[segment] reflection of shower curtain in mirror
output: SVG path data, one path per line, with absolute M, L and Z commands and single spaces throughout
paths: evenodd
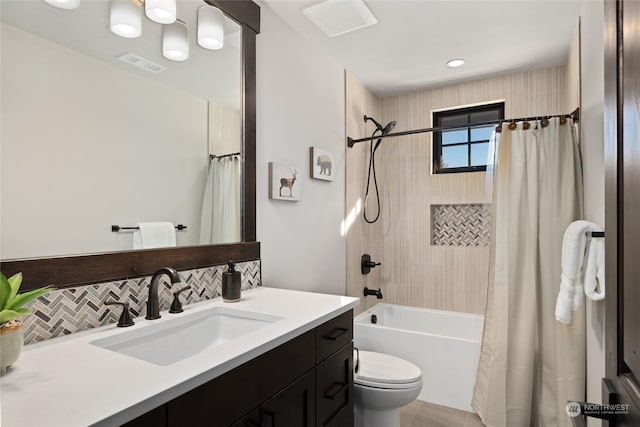
M 487 427 L 567 427 L 572 425 L 565 411 L 567 400 L 585 401 L 585 356 L 586 348 L 584 307 L 573 313 L 573 321 L 569 326 L 556 321 L 554 311 L 561 274 L 561 250 L 564 231 L 568 224 L 582 216 L 582 177 L 579 147 L 571 124 L 560 125 L 558 119 L 551 119 L 548 127 L 542 128 L 532 123 L 530 130 L 524 130 L 521 122 L 513 132 L 504 124 L 496 151 L 497 159 L 494 169 L 492 247 L 484 331 L 480 361 L 472 405 Z
M 240 242 L 240 163 L 237 155 L 223 158 L 210 160 L 207 179 L 204 193 L 200 229 L 199 244 L 212 244 L 234 242 Z

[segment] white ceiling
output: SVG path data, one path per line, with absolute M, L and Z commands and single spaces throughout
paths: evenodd
M 379 21 L 376 25 L 332 38 L 327 37 L 302 13 L 302 9 L 321 2 L 305 0 L 265 0 L 262 5 L 270 8 L 302 36 L 326 52 L 363 82 L 368 88 L 378 95 L 391 95 L 490 75 L 555 66 L 565 63 L 570 43 L 584 0 L 440 0 L 364 0 Z M 450 69 L 445 66 L 447 60 L 463 57 L 467 63 L 459 69 Z

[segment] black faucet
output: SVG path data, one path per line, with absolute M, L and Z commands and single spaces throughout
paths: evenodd
M 158 291 L 158 287 L 160 282 L 160 278 L 164 275 L 169 275 L 172 284 L 180 282 L 179 275 L 175 269 L 168 267 L 164 267 L 155 272 L 151 280 L 149 287 L 149 294 L 147 304 L 147 312 L 145 319 L 151 320 L 160 318 L 159 310 Z
M 370 289 L 367 287 L 365 287 L 364 290 L 364 296 L 375 295 L 377 299 L 382 299 L 383 297 L 380 288 L 377 290 Z

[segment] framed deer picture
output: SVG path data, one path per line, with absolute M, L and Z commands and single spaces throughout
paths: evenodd
M 295 201 L 302 201 L 302 177 L 300 174 L 300 168 L 283 165 L 278 163 L 270 162 L 269 165 L 269 198 L 274 200 Z
M 310 156 L 311 162 L 310 166 L 311 174 L 311 178 L 329 181 L 334 181 L 334 155 L 329 151 L 316 147 L 310 147 Z

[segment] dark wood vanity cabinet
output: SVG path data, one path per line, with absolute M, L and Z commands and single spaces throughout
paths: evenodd
M 280 427 L 293 426 L 310 427 L 315 425 L 315 398 L 316 394 L 314 372 L 311 370 L 292 384 L 261 405 L 262 421 L 261 427 Z
M 353 314 L 351 310 L 321 325 L 176 398 L 164 405 L 126 424 L 125 427 L 225 427 L 342 427 L 353 426 Z M 164 415 L 166 422 L 158 421 Z
M 314 371 L 311 370 L 271 398 L 253 411 L 236 422 L 230 427 L 261 427 L 292 426 L 315 426 L 315 390 Z
M 163 405 L 150 411 L 135 419 L 121 426 L 123 427 L 148 427 L 165 426 L 167 417 L 167 405 Z
M 340 350 L 318 365 L 315 370 L 316 402 L 316 425 L 324 427 L 340 427 L 353 414 L 353 348 L 350 342 Z

